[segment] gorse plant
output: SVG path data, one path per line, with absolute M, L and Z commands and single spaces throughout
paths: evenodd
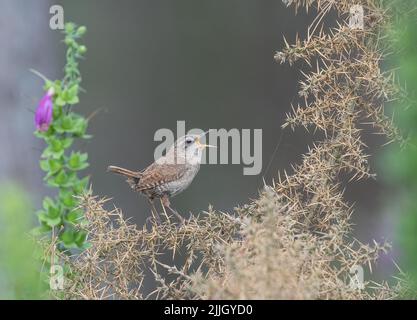
M 65 37 L 64 41 L 67 47 L 66 56 L 65 74 L 62 80 L 51 81 L 42 76 L 45 81 L 45 95 L 41 100 L 35 115 L 36 130 L 35 135 L 45 141 L 47 145 L 41 156 L 40 167 L 46 174 L 44 179 L 49 187 L 58 189 L 58 196 L 54 199 L 46 196 L 43 202 L 43 209 L 38 212 L 40 226 L 35 230 L 39 234 L 48 234 L 61 250 L 73 248 L 86 249 L 86 233 L 82 228 L 84 221 L 83 212 L 77 208 L 79 204 L 76 197 L 82 194 L 86 188 L 89 180 L 89 176 L 81 178 L 78 173 L 88 167 L 87 154 L 70 149 L 76 139 L 86 139 L 90 137 L 86 134 L 88 120 L 73 111 L 73 107 L 79 103 L 81 76 L 79 69 L 79 61 L 86 52 L 86 47 L 78 42 L 86 31 L 86 27 L 82 26 L 78 27 L 72 23 L 67 23 L 64 31 Z
M 308 65 L 318 67 L 306 71 L 299 88 L 300 104 L 287 118 L 284 127 L 296 128 L 301 126 L 324 133 L 323 139 L 315 143 L 300 163 L 294 166 L 291 174 L 284 173 L 270 186 L 265 185 L 258 198 L 230 213 L 219 212 L 212 209 L 190 217 L 179 226 L 166 214 L 158 224 L 154 220 L 140 228 L 124 220 L 121 211 L 117 208 L 110 212 L 105 209 L 105 201 L 87 194 L 79 198 L 88 222 L 86 226 L 91 247 L 72 257 L 58 252 L 59 257 L 71 270 L 60 298 L 83 299 L 136 299 L 141 298 L 174 299 L 390 299 L 408 296 L 409 287 L 401 276 L 392 286 L 386 282 L 376 283 L 370 280 L 373 266 L 380 256 L 391 250 L 388 243 L 365 244 L 356 239 L 352 232 L 351 216 L 354 212 L 353 207 L 344 198 L 341 173 L 349 174 L 351 179 L 363 180 L 374 176 L 368 161 L 368 150 L 363 140 L 360 124 L 365 121 L 386 136 L 387 140 L 403 142 L 403 135 L 384 111 L 384 104 L 396 99 L 403 99 L 403 90 L 394 82 L 393 71 L 382 72 L 380 66 L 385 60 L 388 49 L 380 45 L 386 28 L 390 28 L 391 13 L 377 0 L 315 0 L 288 0 L 284 2 L 298 9 L 314 6 L 317 16 L 310 28 L 306 40 L 297 39 L 293 45 L 287 44 L 274 58 L 280 63 L 303 61 Z M 364 10 L 363 27 L 353 27 L 349 20 L 352 5 L 361 4 Z M 322 19 L 330 12 L 338 12 L 338 27 L 327 30 Z M 142 286 L 148 278 L 150 270 L 156 284 L 149 294 Z M 182 261 L 162 262 L 167 258 L 181 256 Z M 364 277 L 360 279 L 359 269 Z

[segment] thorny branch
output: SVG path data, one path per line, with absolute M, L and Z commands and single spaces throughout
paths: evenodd
M 140 229 L 124 220 L 119 208 L 109 212 L 103 208 L 105 201 L 86 194 L 82 201 L 88 222 L 90 248 L 75 257 L 61 256 L 70 267 L 64 297 L 69 298 L 100 299 L 104 298 L 143 299 L 142 288 L 146 271 L 151 269 L 156 285 L 147 298 L 170 299 L 391 299 L 401 297 L 408 288 L 402 274 L 394 286 L 365 281 L 365 291 L 352 285 L 352 268 L 356 266 L 368 267 L 370 271 L 381 253 L 385 253 L 391 247 L 387 244 L 362 244 L 352 236 L 350 219 L 354 209 L 344 200 L 338 179 L 341 172 L 348 172 L 353 179 L 366 179 L 374 176 L 369 167 L 367 153 L 358 125 L 364 118 L 391 141 L 402 141 L 403 137 L 384 113 L 384 104 L 395 99 L 402 99 L 403 91 L 395 82 L 394 72 L 381 72 L 380 64 L 386 54 L 380 45 L 381 31 L 391 19 L 389 13 L 374 0 L 351 1 L 347 0 L 287 0 L 296 10 L 314 7 L 317 16 L 305 40 L 297 39 L 275 55 L 275 61 L 292 64 L 300 59 L 315 68 L 304 74 L 299 93 L 304 102 L 294 109 L 283 126 L 294 128 L 300 126 L 325 132 L 325 139 L 315 144 L 304 157 L 302 163 L 294 166 L 292 174 L 283 173 L 271 186 L 265 186 L 258 199 L 230 214 L 209 210 L 191 218 L 181 225 L 173 224 L 169 218 L 160 224 L 153 223 Z M 363 5 L 365 14 L 363 30 L 349 28 L 348 22 L 350 9 L 353 4 Z M 339 14 L 339 26 L 326 32 L 321 26 L 324 16 L 332 10 Z M 169 255 L 173 257 L 180 255 L 185 259 L 181 266 L 169 265 L 161 262 L 161 257 Z

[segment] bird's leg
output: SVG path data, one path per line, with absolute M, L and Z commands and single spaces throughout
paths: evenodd
M 164 195 L 161 199 L 162 206 L 168 208 L 171 212 L 175 214 L 181 222 L 182 223 L 186 222 L 185 221 L 185 220 L 177 211 L 170 207 L 170 202 L 168 196 Z
M 168 222 L 170 223 L 170 220 L 168 215 L 167 214 L 164 204 L 162 199 L 160 198 L 161 205 L 163 209 L 163 210 Z
M 162 221 L 161 220 L 159 214 L 156 209 L 154 205 L 153 200 L 152 200 L 148 198 L 148 200 L 151 206 L 151 209 L 152 215 L 155 219 L 158 224 Z
M 182 225 L 185 221 L 185 220 L 176 210 L 169 206 L 167 206 L 168 209 L 177 216 L 181 223 Z

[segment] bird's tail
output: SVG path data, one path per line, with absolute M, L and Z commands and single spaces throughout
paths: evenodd
M 110 166 L 106 169 L 110 172 L 118 174 L 125 176 L 129 178 L 133 178 L 140 179 L 141 175 L 139 172 L 135 172 L 127 169 L 115 166 Z
M 125 176 L 127 179 L 128 184 L 130 185 L 132 189 L 137 190 L 138 186 L 139 186 L 139 182 L 142 176 L 141 172 L 136 172 L 123 168 L 115 166 L 109 166 L 107 170 L 111 172 Z

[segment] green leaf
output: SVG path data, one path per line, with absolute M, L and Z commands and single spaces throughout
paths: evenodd
M 64 149 L 68 149 L 72 144 L 74 140 L 73 138 L 66 138 L 62 140 L 62 145 Z
M 53 158 L 57 159 L 63 156 L 64 152 L 64 150 L 57 152 L 52 151 L 50 147 L 49 147 L 45 149 L 41 156 L 43 158 Z
M 75 184 L 74 185 L 74 193 L 77 195 L 83 194 L 83 193 L 87 188 L 88 183 L 89 181 L 89 177 L 87 176 L 80 180 Z
M 78 94 L 79 88 L 78 84 L 75 84 L 71 86 L 68 91 L 69 92 L 69 96 L 72 97 L 77 96 Z
M 68 161 L 68 165 L 69 169 L 76 171 L 79 171 L 84 169 L 88 167 L 87 158 L 88 160 L 88 155 L 85 153 L 82 154 L 78 152 L 76 153 L 72 153 Z
M 62 92 L 60 95 L 59 94 L 55 100 L 55 104 L 60 107 L 62 107 L 66 105 L 66 99 L 65 101 L 62 95 Z
M 82 218 L 83 220 L 83 215 L 84 215 L 82 210 L 72 210 L 72 211 L 68 213 L 65 219 L 67 222 L 72 224 L 76 225 L 81 222 L 80 221 Z
M 38 211 L 38 219 L 46 225 L 51 228 L 56 226 L 60 224 L 61 222 L 61 216 L 59 215 L 54 217 L 49 215 L 49 210 L 48 212 L 44 211 L 40 211 L 39 213 Z
M 42 158 L 48 158 L 53 157 L 51 158 L 57 159 L 61 157 L 64 153 L 64 149 L 63 140 L 53 137 L 49 137 L 47 140 L 48 145 L 49 145 L 44 151 L 42 155 Z
M 85 250 L 86 250 L 92 247 L 92 244 L 89 242 L 84 242 L 84 243 L 80 248 L 80 249 Z
M 62 84 L 61 80 L 57 80 L 55 81 L 54 81 L 53 85 L 55 94 L 57 95 L 61 93 L 62 91 Z
M 78 93 L 79 89 L 78 84 L 73 84 L 72 86 L 68 88 L 63 90 L 56 100 L 56 104 L 60 106 L 64 106 L 65 104 L 69 104 L 71 105 L 76 104 L 79 102 Z M 67 70 L 70 71 L 77 71 L 75 70 Z
M 64 170 L 61 170 L 58 174 L 55 179 L 55 182 L 59 185 L 63 185 L 68 181 L 68 177 Z
M 86 162 L 88 159 L 88 154 L 86 153 L 82 153 L 81 155 L 80 153 L 80 158 L 81 162 Z
M 46 233 L 50 232 L 52 228 L 49 226 L 41 222 L 41 225 L 32 229 L 30 233 L 32 235 L 36 237 L 43 235 Z
M 75 124 L 72 116 L 69 114 L 70 115 L 65 115 L 61 117 L 56 121 L 55 120 L 54 126 L 57 132 L 61 133 L 68 132 L 72 132 L 73 130 L 74 124 Z
M 42 221 L 46 221 L 48 218 L 47 212 L 43 210 L 38 210 L 36 214 L 37 214 L 39 220 Z
M 44 171 L 46 172 L 50 170 L 49 163 L 49 161 L 47 160 L 40 160 L 40 168 Z
M 74 231 L 71 229 L 66 229 L 59 237 L 60 239 L 67 248 L 73 247 L 77 247 L 76 243 L 75 245 L 75 240 Z
M 68 165 L 71 169 L 75 169 L 75 170 L 79 167 L 80 163 L 80 157 L 79 153 L 72 153 L 68 161 Z
M 45 222 L 48 226 L 52 228 L 53 227 L 55 227 L 61 224 L 61 217 L 60 216 L 53 218 L 47 217 L 47 220 Z
M 87 237 L 87 232 L 83 230 L 79 230 L 81 231 L 76 232 L 74 236 L 74 241 L 77 245 L 78 247 L 82 247 Z
M 71 98 L 67 101 L 69 103 L 67 104 L 74 105 L 79 103 L 79 99 L 78 96 L 73 96 L 75 97 Z
M 51 174 L 55 174 L 56 173 L 60 170 L 62 169 L 62 161 L 59 159 L 49 159 L 48 163 L 49 167 L 49 170 Z
M 48 133 L 44 131 L 39 131 L 37 130 L 33 132 L 34 136 L 38 137 L 36 138 L 45 139 L 48 135 Z
M 82 36 L 86 33 L 87 29 L 85 26 L 80 26 L 79 28 L 78 26 L 77 33 L 76 31 L 77 36 L 81 37 Z
M 69 190 L 61 190 L 59 196 L 59 197 L 61 204 L 68 208 L 73 208 L 78 204 L 78 200 L 73 196 L 73 194 L 72 190 L 68 189 Z
M 55 101 L 55 106 L 57 106 L 53 108 L 53 118 L 54 120 L 52 124 L 53 127 L 56 127 L 57 121 L 55 121 L 61 117 L 63 112 L 61 111 L 63 110 L 62 106 L 58 106 Z M 56 102 L 56 99 L 55 100 Z
M 84 136 L 87 128 L 88 122 L 87 120 L 82 117 L 79 117 L 75 122 L 73 129 L 73 133 L 78 137 L 80 137 Z
M 78 93 L 79 89 L 79 88 L 78 84 L 74 84 L 68 89 L 67 94 L 66 100 L 68 104 L 74 105 L 75 104 L 79 103 Z
M 59 152 L 63 150 L 62 142 L 58 139 L 54 138 L 50 138 L 48 142 L 50 146 L 52 152 Z
M 54 202 L 51 198 L 47 197 L 43 200 L 43 206 L 44 210 L 39 211 L 38 214 L 39 220 L 45 222 L 46 226 L 53 227 L 61 223 L 61 212 L 58 206 Z
M 54 207 L 52 207 L 52 206 L 48 208 L 47 212 L 47 216 L 51 219 L 55 219 L 59 217 L 60 217 L 61 213 L 59 209 L 60 208 Z
M 42 160 L 40 161 L 40 165 L 42 169 L 43 170 L 48 172 L 49 173 L 45 176 L 44 180 L 47 180 L 52 176 L 62 169 L 62 159 L 55 159 L 51 158 L 53 159 Z
M 53 200 L 49 197 L 45 197 L 43 201 L 43 208 L 47 211 L 48 211 L 50 207 L 56 207 L 56 206 Z
M 64 188 L 69 186 L 73 183 L 72 182 L 69 175 L 64 170 L 60 170 L 59 173 L 52 177 L 47 180 L 48 185 L 52 186 L 53 187 Z
M 61 127 L 66 131 L 70 131 L 68 130 L 72 129 L 73 124 L 73 120 L 71 116 L 69 115 L 67 115 L 63 117 L 61 121 Z
M 67 22 L 65 25 L 65 32 L 68 34 L 72 34 L 70 33 L 74 32 L 75 28 L 75 24 L 71 22 Z
M 59 237 L 62 242 L 66 248 L 78 248 L 78 246 L 76 242 L 78 232 L 75 231 L 75 230 L 68 226 L 68 229 L 63 232 Z

